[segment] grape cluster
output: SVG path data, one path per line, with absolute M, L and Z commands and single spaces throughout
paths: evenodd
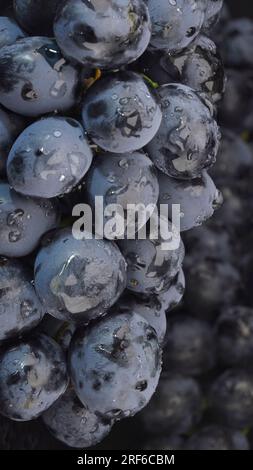
M 221 58 L 209 34 L 219 15 L 223 1 L 205 0 L 14 0 L 11 8 L 0 7 L 0 211 L 0 415 L 0 426 L 8 427 L 6 419 L 28 422 L 41 417 L 46 437 L 46 429 L 65 446 L 82 448 L 96 445 L 113 431 L 115 423 L 139 413 L 150 433 L 176 434 L 174 446 L 181 447 L 181 437 L 201 422 L 203 392 L 196 378 L 213 369 L 216 360 L 213 348 L 214 334 L 206 319 L 170 312 L 181 303 L 185 289 L 183 233 L 206 222 L 222 204 L 222 195 L 207 172 L 216 161 L 220 145 L 221 135 L 216 119 L 225 81 Z M 241 393 L 235 386 L 244 380 L 240 374 L 233 373 L 234 393 L 226 390 L 227 375 L 221 376 L 212 388 L 211 398 L 215 412 L 220 412 L 217 403 L 223 395 L 226 399 L 225 417 Z M 206 428 L 198 438 L 202 443 L 220 440 L 224 447 L 239 447 L 244 445 L 228 428 Z M 208 283 L 214 271 L 212 261 L 200 259 L 187 266 L 187 274 L 192 270 L 187 288 L 193 292 L 198 286 L 201 268 L 208 271 L 203 282 Z M 228 262 L 219 264 L 226 285 L 230 282 L 226 301 L 235 295 L 239 274 Z M 223 293 L 222 287 L 215 284 L 208 294 L 203 288 L 201 301 L 206 302 L 205 315 L 214 310 Z M 158 221 L 159 236 L 152 237 L 152 216 L 157 213 L 157 205 L 166 206 L 168 210 Z M 246 376 L 244 425 L 249 421 L 251 378 Z M 128 220 L 128 205 L 144 206 L 141 224 L 135 218 Z M 228 340 L 222 325 L 226 318 L 219 323 L 220 356 L 226 361 L 223 345 Z M 233 361 L 250 355 L 250 344 L 239 344 Z M 180 205 L 180 230 L 174 230 L 173 205 Z M 115 229 L 115 214 L 125 222 L 125 229 L 120 236 Z M 97 217 L 97 198 L 103 198 L 104 215 Z M 92 220 L 89 228 L 83 204 L 89 205 Z M 247 311 L 239 311 L 251 328 L 251 322 Z M 170 236 L 166 238 L 162 227 L 165 221 Z M 115 207 L 113 215 L 107 211 L 108 204 Z M 134 238 L 128 236 L 128 227 L 133 228 Z M 164 348 L 164 368 L 161 383 L 162 359 Z M 232 173 L 238 171 L 234 157 Z M 249 163 L 245 155 L 242 171 Z M 178 244 L 170 243 L 176 233 Z M 242 423 L 235 415 L 233 423 Z M 145 229 L 146 237 L 138 236 Z M 25 446 L 32 449 L 36 443 Z

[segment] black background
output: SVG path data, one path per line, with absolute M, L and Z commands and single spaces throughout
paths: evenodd
M 234 16 L 248 16 L 253 17 L 253 1 L 251 0 L 227 0 L 226 2 Z

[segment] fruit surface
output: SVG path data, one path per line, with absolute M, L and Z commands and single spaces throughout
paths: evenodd
M 152 139 L 160 127 L 162 116 L 160 108 L 145 82 L 144 82 L 140 76 L 132 72 L 120 72 L 113 76 L 109 76 L 97 81 L 84 97 L 83 109 L 82 114 L 84 127 L 93 141 L 104 150 L 116 153 L 126 153 L 141 149 Z
M 77 0 L 67 0 L 59 10 L 58 10 L 54 24 L 54 31 L 56 39 L 65 57 L 75 60 L 85 65 L 108 69 L 117 69 L 122 66 L 126 65 L 137 59 L 145 50 L 149 44 L 151 33 L 151 25 L 148 10 L 145 4 L 142 0 L 109 0 L 105 1 L 91 0 L 87 1 Z
M 8 180 L 12 187 L 18 192 L 28 196 L 51 198 L 70 192 L 79 182 L 85 175 L 90 167 L 92 160 L 92 153 L 85 136 L 82 126 L 75 120 L 71 118 L 53 117 L 49 117 L 36 122 L 26 128 L 16 141 L 12 148 L 8 158 L 7 167 Z
M 76 69 L 65 60 L 61 53 L 59 48 L 54 40 L 46 37 L 27 37 L 18 41 L 14 44 L 3 47 L 0 51 L 0 72 L 1 76 L 0 91 L 0 103 L 8 109 L 25 116 L 33 116 L 38 117 L 43 114 L 55 111 L 65 111 L 71 108 L 75 104 L 76 98 L 76 92 L 78 84 L 78 73 Z
M 87 405 L 89 409 L 99 416 L 110 419 L 116 420 L 132 416 L 145 407 L 156 389 L 161 369 L 161 353 L 156 332 L 139 314 L 126 314 L 115 315 L 104 319 L 99 323 L 86 329 L 80 329 L 72 341 L 70 353 L 70 372 L 76 392 L 80 400 Z
M 51 339 L 43 335 L 41 335 L 27 341 L 20 343 L 1 352 L 0 359 L 0 392 L 1 414 L 17 421 L 28 421 L 36 418 L 52 405 L 65 391 L 68 383 L 68 379 L 65 360 L 64 356 L 59 346 Z
M 48 231 L 57 227 L 59 222 L 59 216 L 56 201 L 38 198 L 30 198 L 17 193 L 6 183 L 0 183 L 1 210 L 0 215 L 0 255 L 10 257 L 21 257 L 30 254 L 39 244 L 41 237 Z
M 111 242 L 104 240 L 98 240 L 93 237 L 80 240 L 74 238 L 70 229 L 62 229 L 52 234 L 39 252 L 35 261 L 35 288 L 39 297 L 49 313 L 60 319 L 85 323 L 106 313 L 107 309 L 115 303 L 123 291 L 126 285 L 126 263 L 117 246 Z

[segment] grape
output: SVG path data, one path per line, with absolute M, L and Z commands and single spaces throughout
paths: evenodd
M 212 103 L 216 103 L 221 100 L 225 87 L 225 74 L 221 58 L 213 41 L 209 38 L 203 35 L 199 35 L 190 45 L 189 47 L 177 53 L 172 55 L 168 52 L 149 49 L 143 55 L 134 66 L 134 70 L 140 73 L 143 73 L 159 85 L 165 85 L 177 82 L 181 83 L 190 87 L 196 92 L 200 93 L 201 95 L 206 94 Z
M 25 34 L 17 24 L 16 24 L 14 20 L 8 17 L 0 16 L 0 48 L 15 43 L 17 40 L 25 37 Z
M 0 216 L 0 255 L 11 257 L 20 257 L 25 256 L 32 252 L 37 246 L 43 234 L 57 226 L 59 221 L 57 206 L 55 200 L 35 199 L 22 196 L 18 194 L 7 185 L 9 184 L 1 182 L 0 185 L 0 205 L 1 209 Z
M 58 7 L 64 0 L 15 0 L 13 1 L 15 15 L 17 19 L 24 28 L 26 30 L 30 33 L 34 35 L 53 36 L 53 21 Z
M 0 73 L 1 77 L 0 88 L 0 103 L 10 110 L 25 116 L 33 116 L 38 117 L 39 115 L 55 111 L 66 111 L 74 105 L 77 98 L 78 72 L 72 65 L 68 64 L 61 54 L 60 50 L 53 39 L 40 37 L 30 37 L 19 40 L 13 45 L 6 46 L 0 49 Z
M 190 376 L 194 376 L 202 374 L 213 368 L 215 364 L 215 360 L 214 337 L 212 329 L 208 323 L 193 318 L 186 315 L 178 314 L 168 315 L 167 324 L 166 346 L 164 352 L 164 370 L 170 372 L 181 373 Z
M 63 229 L 54 233 L 46 240 L 35 261 L 35 288 L 39 297 L 48 312 L 57 318 L 69 321 L 85 323 L 106 313 L 107 309 L 115 303 L 125 288 L 126 282 L 126 265 L 125 261 L 116 245 L 106 240 L 86 239 L 78 240 L 73 237 L 70 229 Z
M 82 128 L 80 124 L 72 118 L 50 117 L 36 122 L 26 128 L 16 141 L 11 150 L 7 164 L 7 171 L 9 182 L 15 190 L 25 195 L 48 198 L 52 198 L 71 191 L 76 184 L 80 181 L 87 172 L 92 162 L 92 154 Z
M 116 420 L 132 416 L 145 407 L 155 390 L 159 379 L 161 368 L 161 356 L 157 336 L 154 329 L 140 315 L 127 313 L 106 317 L 100 322 L 87 328 L 80 329 L 72 341 L 70 353 L 70 370 L 72 381 L 79 399 L 93 412 L 98 416 L 105 418 Z
M 87 407 L 83 405 L 77 397 L 74 391 L 69 387 L 63 396 L 52 405 L 43 415 L 42 419 L 45 424 L 54 437 L 69 446 L 79 448 L 86 448 L 98 444 L 111 431 L 111 425 L 103 421 L 100 417 L 89 411 Z
M 181 268 L 178 273 L 175 277 L 171 282 L 169 287 L 168 290 L 159 295 L 159 301 L 165 313 L 168 313 L 176 307 L 181 301 L 183 297 L 185 289 L 185 278 L 183 270 Z
M 180 205 L 181 217 L 181 224 L 180 228 L 182 232 L 191 229 L 200 225 L 213 215 L 214 211 L 219 208 L 222 202 L 222 196 L 215 186 L 213 181 L 205 171 L 203 171 L 200 177 L 190 181 L 188 180 L 177 180 L 159 172 L 158 177 L 160 188 L 159 204 L 168 204 L 169 219 L 172 219 L 172 213 L 173 205 Z
M 216 417 L 217 421 L 223 424 L 238 430 L 251 425 L 253 417 L 253 381 L 252 374 L 241 369 L 229 369 L 219 376 L 212 385 L 210 391 L 210 403 L 213 416 Z
M 25 127 L 25 123 L 23 119 L 19 116 L 13 113 L 9 112 L 0 107 L 0 173 L 4 173 L 7 157 L 12 145 L 19 134 Z
M 199 33 L 203 24 L 205 13 L 205 9 L 202 0 L 178 0 L 174 1 L 162 0 L 147 0 L 147 4 L 149 9 L 152 23 L 152 28 L 151 45 L 156 48 L 161 49 L 165 49 L 171 52 L 181 50 L 189 45 Z
M 147 7 L 142 0 L 105 0 L 107 1 L 93 0 L 86 1 L 80 0 L 67 0 L 58 11 L 54 25 L 54 30 L 57 41 L 64 55 L 85 65 L 108 69 L 117 69 L 122 66 L 126 65 L 137 59 L 145 50 L 149 43 L 151 35 L 151 25 Z
M 155 296 L 145 298 L 128 293 L 121 297 L 117 303 L 113 307 L 110 312 L 112 314 L 122 314 L 120 313 L 136 314 L 140 316 L 146 320 L 156 332 L 158 338 L 159 344 L 162 345 L 166 334 L 167 322 L 165 312 L 160 301 L 159 297 Z
M 32 282 L 32 277 L 28 269 L 19 262 L 0 258 L 0 291 L 1 295 L 0 314 L 0 341 L 17 336 L 32 329 L 38 325 L 42 319 L 44 314 L 42 307 L 37 297 Z
M 177 374 L 173 375 L 168 374 L 162 377 L 155 393 L 148 406 L 141 412 L 141 417 L 145 429 L 151 434 L 158 434 L 162 435 L 170 433 L 174 435 L 184 434 L 188 432 L 199 423 L 202 415 L 201 405 L 202 395 L 198 384 L 194 379 L 181 376 Z
M 52 405 L 65 391 L 68 383 L 68 379 L 65 361 L 63 354 L 59 346 L 51 339 L 43 335 L 24 341 L 1 352 L 0 359 L 0 401 L 1 405 L 0 412 L 5 416 L 13 420 L 20 421 L 28 421 L 36 418 Z
M 157 133 L 147 147 L 148 154 L 154 163 L 161 171 L 170 176 L 183 179 L 190 179 L 199 177 L 202 170 L 211 166 L 215 161 L 219 146 L 220 136 L 219 129 L 216 122 L 211 115 L 209 109 L 205 104 L 192 89 L 184 85 L 174 84 L 170 84 L 160 88 L 159 93 L 163 115 L 162 123 Z
M 123 254 L 128 264 L 127 273 L 128 280 L 127 287 L 130 291 L 147 295 L 165 293 L 180 269 L 184 258 L 184 247 L 181 239 L 178 248 L 171 249 L 163 246 L 163 241 L 161 237 L 156 240 L 147 238 L 146 240 L 120 240 L 118 243 Z
M 156 170 L 152 162 L 145 154 L 138 152 L 123 154 L 103 154 L 97 156 L 92 167 L 87 176 L 86 185 L 87 198 L 90 205 L 94 210 L 95 206 L 95 198 L 99 196 L 103 197 L 104 205 L 104 209 L 111 204 L 116 204 L 120 205 L 120 212 L 125 211 L 124 216 L 124 221 L 125 227 L 130 226 L 136 231 L 146 224 L 154 210 L 158 200 L 159 192 L 159 187 L 156 174 Z M 146 207 L 152 204 L 154 207 L 152 211 L 146 212 L 135 230 L 136 220 L 128 220 L 127 213 L 128 205 L 131 204 L 137 205 L 142 204 Z M 109 223 L 115 217 L 115 213 L 113 216 L 104 216 L 104 224 Z
M 222 99 L 225 88 L 225 76 L 224 69 L 221 57 L 217 50 L 217 48 L 213 41 L 204 35 L 200 35 L 194 40 L 189 49 L 184 50 L 181 54 L 178 54 L 171 58 L 173 64 L 177 67 L 180 73 L 180 81 L 184 84 L 190 87 L 200 94 L 207 94 L 212 103 L 217 103 Z
M 249 450 L 249 444 L 246 437 L 242 433 L 238 431 L 234 431 L 220 426 L 214 425 L 208 425 L 210 426 L 205 426 L 191 436 L 189 438 L 184 447 L 184 450 Z
M 162 116 L 161 111 L 155 99 L 151 94 L 147 86 L 140 76 L 131 72 L 121 72 L 97 81 L 88 91 L 84 99 L 82 116 L 85 129 L 95 143 L 105 150 L 117 153 L 125 153 L 134 151 L 142 148 L 152 139 L 158 130 L 161 123 Z
M 251 308 L 240 306 L 232 306 L 223 310 L 218 318 L 216 326 L 217 332 L 217 348 L 220 361 L 222 365 L 229 366 L 240 366 L 249 364 L 253 354 L 252 336 L 253 328 L 253 311 Z

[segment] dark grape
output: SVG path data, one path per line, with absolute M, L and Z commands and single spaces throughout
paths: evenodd
M 131 72 L 123 72 L 110 76 L 97 81 L 88 91 L 84 99 L 82 116 L 85 129 L 95 143 L 105 150 L 117 153 L 125 153 L 134 151 L 142 148 L 152 139 L 160 127 L 162 116 L 161 110 L 155 99 L 151 94 L 147 86 L 140 76 Z
M 49 117 L 36 122 L 26 128 L 16 141 L 12 148 L 8 158 L 7 167 L 7 171 L 9 182 L 16 191 L 25 195 L 38 197 L 51 198 L 70 192 L 76 184 L 77 185 L 87 172 L 90 167 L 92 160 L 92 154 L 84 133 L 82 126 L 75 120 L 71 118 L 53 117 Z

